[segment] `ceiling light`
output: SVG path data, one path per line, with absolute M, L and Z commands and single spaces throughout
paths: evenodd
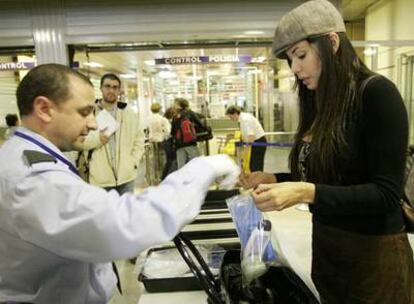
M 368 48 L 364 50 L 363 53 L 367 56 L 372 56 L 376 54 L 377 52 L 375 48 Z
M 146 60 L 143 62 L 147 65 L 151 66 L 155 66 L 155 60 Z
M 256 57 L 252 58 L 252 62 L 255 63 L 263 63 L 267 58 L 264 56 L 258 56 L 260 57 Z
M 242 32 L 246 35 L 261 35 L 266 33 L 264 31 L 256 30 L 250 30 L 248 31 L 247 31 Z
M 158 74 L 159 77 L 164 79 L 173 78 L 177 77 L 177 74 L 173 72 L 169 71 L 160 71 Z
M 124 79 L 133 79 L 137 78 L 137 75 L 132 73 L 128 73 L 130 74 L 120 74 L 120 77 Z
M 99 68 L 103 67 L 103 65 L 99 63 L 95 62 L 83 62 L 83 65 L 88 66 L 94 68 Z

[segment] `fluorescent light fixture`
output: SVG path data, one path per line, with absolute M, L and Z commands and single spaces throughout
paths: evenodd
M 196 80 L 200 80 L 204 77 L 200 76 L 186 76 L 182 78 Z
M 155 60 L 146 60 L 143 62 L 147 65 L 151 66 L 155 66 Z
M 88 66 L 94 68 L 100 68 L 104 66 L 104 65 L 101 64 L 96 62 L 83 62 L 83 65 Z
M 159 77 L 165 79 L 173 78 L 177 77 L 177 74 L 173 72 L 169 71 L 160 71 L 158 74 Z
M 376 54 L 377 52 L 375 48 L 368 48 L 364 50 L 363 53 L 367 56 L 372 56 Z
M 232 38 L 240 39 L 247 38 L 252 38 L 246 35 L 233 35 Z
M 247 31 L 244 31 L 243 34 L 248 35 L 260 35 L 265 34 L 265 32 L 260 30 L 251 30 Z
M 207 76 L 215 76 L 222 75 L 222 73 L 218 70 L 208 70 L 207 72 Z
M 130 74 L 120 74 L 120 77 L 124 79 L 133 79 L 137 78 L 137 75 L 132 73 L 128 73 Z
M 264 63 L 262 62 L 266 61 L 267 58 L 264 56 L 258 56 L 260 57 L 256 57 L 252 58 L 252 62 L 255 63 Z

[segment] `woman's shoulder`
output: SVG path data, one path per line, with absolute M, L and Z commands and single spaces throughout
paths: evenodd
M 398 89 L 394 83 L 389 79 L 383 75 L 375 74 L 373 77 L 365 79 L 359 89 L 363 89 L 362 97 L 363 99 L 363 105 L 364 109 L 370 111 L 385 112 L 395 110 L 404 107 L 404 104 L 400 93 Z M 364 82 L 365 80 L 365 88 L 361 88 L 364 86 Z
M 395 85 L 391 80 L 384 76 L 379 74 L 372 74 L 364 79 L 361 83 L 360 87 L 360 91 L 362 89 L 364 93 L 366 93 L 369 95 L 373 93 L 377 93 L 386 90 L 398 91 L 397 87 Z

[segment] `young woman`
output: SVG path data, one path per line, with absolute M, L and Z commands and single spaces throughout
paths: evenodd
M 300 107 L 300 119 L 297 133 L 290 157 L 291 175 L 252 174 L 245 182 L 251 186 L 262 182 L 272 183 L 259 185 L 253 195 L 258 208 L 264 211 L 281 210 L 303 202 L 308 203 L 313 214 L 312 265 L 312 278 L 319 292 L 322 303 L 414 303 L 414 278 L 413 255 L 405 232 L 400 204 L 408 138 L 408 124 L 406 111 L 401 97 L 395 86 L 388 79 L 370 72 L 357 56 L 346 35 L 342 17 L 332 4 L 324 0 L 309 1 L 294 9 L 281 19 L 276 29 L 273 48 L 274 54 L 279 58 L 287 59 L 297 81 Z

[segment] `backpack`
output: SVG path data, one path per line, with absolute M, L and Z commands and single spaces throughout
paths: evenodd
M 196 132 L 193 124 L 189 118 L 185 117 L 184 117 L 180 120 L 180 124 L 179 127 L 176 132 L 176 140 L 181 143 L 191 143 L 196 142 L 197 136 L 196 137 Z

